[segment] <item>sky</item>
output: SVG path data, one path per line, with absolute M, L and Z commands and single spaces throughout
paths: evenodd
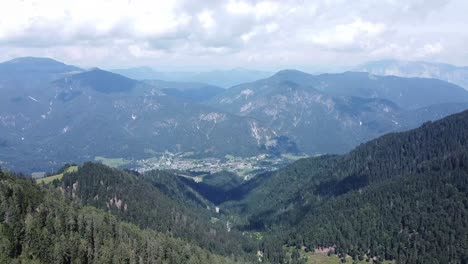
M 389 59 L 435 61 L 468 66 L 468 0 L 283 0 L 279 1 L 217 0 L 160 0 L 0 0 L 0 61 L 23 56 L 49 57 L 71 64 L 87 67 L 121 68 L 146 65 L 161 70 L 227 69 L 237 67 L 261 69 L 269 69 L 315 67 L 332 67 L 354 65 L 374 60 Z

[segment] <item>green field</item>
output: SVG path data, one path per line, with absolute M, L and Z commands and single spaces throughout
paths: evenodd
M 307 263 L 310 264 L 339 264 L 343 263 L 339 257 L 335 255 L 328 256 L 327 254 L 326 254 L 304 253 L 307 257 Z M 348 256 L 345 263 L 354 264 L 364 264 L 373 263 L 371 262 L 367 262 L 366 260 L 360 261 L 353 261 L 352 257 Z M 395 262 L 391 261 L 383 261 L 380 263 L 385 264 L 392 264 Z
M 305 263 L 312 264 L 341 264 L 345 263 L 354 264 L 368 264 L 373 262 L 369 262 L 365 260 L 361 261 L 354 261 L 351 256 L 347 256 L 346 258 L 346 262 L 342 262 L 340 258 L 336 255 L 331 255 L 329 256 L 325 253 L 320 253 L 306 252 L 305 250 L 301 250 L 300 253 L 302 257 L 306 257 L 307 258 L 307 262 Z M 392 261 L 383 261 L 380 263 L 385 264 L 393 264 L 396 262 Z M 285 247 L 285 248 L 289 255 L 291 254 L 291 248 Z
M 101 163 L 110 167 L 118 168 L 131 163 L 131 162 L 132 161 L 121 158 L 108 158 L 100 156 L 96 156 L 95 159 L 95 161 L 101 162 Z
M 41 184 L 46 184 L 50 183 L 55 180 L 61 180 L 66 173 L 72 173 L 77 171 L 78 170 L 78 166 L 70 166 L 62 173 L 46 177 L 39 179 L 36 180 L 36 183 Z

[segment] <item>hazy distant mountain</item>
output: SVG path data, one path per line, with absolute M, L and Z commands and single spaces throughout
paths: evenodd
M 201 72 L 158 72 L 149 67 L 135 67 L 137 68 L 119 69 L 111 70 L 111 71 L 125 76 L 131 78 L 139 80 L 151 79 L 180 82 L 189 82 L 204 83 L 227 88 L 242 83 L 250 82 L 270 76 L 270 72 L 259 71 L 240 68 L 236 68 L 229 70 L 221 70 Z
M 54 84 L 58 86 L 67 90 L 73 91 L 73 87 L 87 88 L 103 93 L 129 92 L 135 87 L 140 85 L 145 86 L 135 80 L 127 78 L 123 76 L 96 68 L 87 71 L 74 75 L 55 81 Z
M 14 86 L 2 87 L 0 91 L 0 159 L 11 167 L 21 164 L 21 169 L 41 169 L 57 166 L 64 162 L 71 161 L 93 160 L 95 156 L 134 158 L 149 157 L 156 151 L 193 152 L 199 156 L 250 155 L 278 150 L 284 144 L 290 143 L 274 131 L 264 126 L 258 121 L 251 118 L 240 117 L 183 99 L 168 95 L 162 89 L 112 73 L 98 69 L 94 69 L 65 77 L 37 87 L 18 89 Z M 49 164 L 53 161 L 59 164 Z
M 438 120 L 443 118 L 451 114 L 461 112 L 468 109 L 468 102 L 463 103 L 447 103 L 432 105 L 430 106 L 404 112 L 399 115 L 399 119 L 401 123 L 403 129 L 410 129 L 416 127 L 425 122 Z
M 49 58 L 31 57 L 22 57 L 0 63 L 0 75 L 13 74 L 20 74 L 24 73 L 33 74 L 59 74 L 76 71 L 81 71 L 81 69 L 75 66 L 65 64 Z
M 89 160 L 101 156 L 132 159 L 148 157 L 162 151 L 181 152 L 191 152 L 199 156 L 223 156 L 227 154 L 246 156 L 269 152 L 275 153 L 301 150 L 310 154 L 344 152 L 362 142 L 387 132 L 414 127 L 427 120 L 432 120 L 465 108 L 468 101 L 468 92 L 457 86 L 440 80 L 415 78 L 385 77 L 364 73 L 352 73 L 312 75 L 297 71 L 289 70 L 282 71 L 268 78 L 236 86 L 227 90 L 202 83 L 187 83 L 153 80 L 139 81 L 96 68 L 87 71 L 49 59 L 35 58 L 23 58 L 0 64 L 0 161 L 8 162 L 13 166 L 27 160 L 30 169 L 59 166 L 63 162 Z M 53 160 L 60 164 L 47 164 Z
M 211 106 L 239 115 L 253 117 L 279 132 L 292 138 L 302 150 L 310 154 L 345 152 L 360 143 L 387 132 L 416 126 L 423 122 L 464 109 L 465 105 L 452 108 L 442 107 L 433 109 L 422 118 L 415 114 L 410 114 L 412 110 L 437 104 L 456 102 L 468 102 L 468 92 L 457 86 L 446 82 L 432 79 L 386 77 L 350 72 L 339 74 L 312 75 L 294 70 L 281 71 L 269 78 L 233 87 L 211 101 Z
M 434 78 L 447 81 L 458 85 L 468 90 L 468 67 L 458 67 L 453 65 L 441 63 L 434 63 L 419 61 L 406 61 L 385 60 L 379 61 L 370 62 L 359 66 L 354 70 L 363 71 L 378 75 L 391 75 L 405 77 L 413 77 Z
M 120 69 L 116 69 L 110 70 L 110 71 L 124 76 L 130 78 L 137 80 L 154 79 L 166 79 L 165 73 L 161 72 L 158 72 L 149 67 L 136 67 L 132 68 Z
M 71 73 L 82 71 L 80 68 L 62 63 L 48 58 L 22 57 L 1 63 L 0 64 L 0 88 L 6 88 L 13 87 L 14 89 L 31 88 L 38 87 L 42 83 L 46 83 L 53 80 L 61 78 Z
M 195 102 L 203 102 L 208 100 L 221 93 L 226 89 L 220 87 L 206 84 L 202 83 L 188 82 L 174 82 L 158 80 L 144 80 L 144 82 L 153 86 L 157 88 L 162 89 L 165 94 L 177 97 L 191 100 Z
M 201 72 L 192 76 L 187 80 L 191 81 L 207 83 L 223 87 L 229 87 L 240 84 L 254 81 L 271 76 L 272 73 L 268 72 L 259 71 L 240 68 L 236 68 L 229 70 L 220 70 L 205 72 Z
M 353 96 L 365 98 L 378 98 L 390 100 L 404 108 L 414 109 L 431 105 L 450 102 L 468 102 L 468 93 L 462 88 L 456 85 L 435 79 L 421 78 L 401 78 L 393 76 L 379 76 L 362 72 L 347 72 L 335 74 L 327 74 L 313 75 L 298 71 L 292 70 L 282 70 L 267 80 L 273 83 L 278 83 L 286 81 L 290 81 L 306 87 L 312 87 L 331 96 Z
M 125 76 L 132 79 L 139 80 L 155 80 L 176 81 L 183 81 L 187 78 L 195 74 L 196 73 L 190 72 L 162 72 L 156 71 L 150 67 L 142 66 L 144 67 L 136 67 L 124 69 L 114 69 L 109 71 Z

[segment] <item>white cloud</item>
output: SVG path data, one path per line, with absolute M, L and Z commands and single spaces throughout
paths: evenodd
M 273 16 L 279 11 L 279 3 L 271 1 L 262 1 L 252 4 L 246 1 L 240 0 L 229 0 L 226 6 L 226 10 L 230 13 L 237 15 L 253 15 L 257 18 L 260 19 Z
M 423 53 L 420 55 L 423 57 L 427 55 L 432 55 L 441 53 L 444 49 L 443 45 L 440 43 L 430 43 L 424 45 L 422 51 Z
M 253 9 L 253 6 L 246 2 L 245 1 L 229 0 L 229 1 L 226 6 L 226 8 L 229 13 L 238 14 L 246 14 L 250 13 Z
M 311 42 L 318 45 L 326 48 L 339 50 L 358 49 L 363 49 L 372 48 L 372 43 L 378 40 L 377 38 L 386 31 L 386 26 L 381 23 L 374 23 L 363 20 L 359 18 L 348 24 L 344 24 L 336 25 L 333 29 L 316 34 L 311 37 Z
M 198 15 L 198 19 L 199 21 L 205 29 L 210 29 L 217 25 L 214 19 L 211 11 L 203 11 Z
M 265 29 L 267 33 L 273 33 L 279 29 L 279 25 L 276 23 L 267 23 L 269 24 L 265 25 Z
M 168 67 L 180 65 L 197 66 L 203 63 L 206 67 L 255 65 L 259 67 L 269 65 L 287 66 L 308 64 L 359 63 L 364 60 L 394 57 L 437 60 L 465 64 L 468 21 L 465 12 L 468 8 L 468 2 L 464 0 L 384 0 L 380 1 L 368 0 L 320 0 L 314 1 L 292 0 L 235 0 L 211 1 L 175 0 L 171 1 L 149 0 L 0 0 L 0 60 L 28 55 L 53 57 L 70 63 L 93 66 L 121 66 L 133 64 L 145 64 Z

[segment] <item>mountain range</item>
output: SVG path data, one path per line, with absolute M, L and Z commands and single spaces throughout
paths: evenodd
M 216 86 L 227 88 L 240 83 L 250 82 L 253 81 L 270 76 L 273 73 L 262 71 L 239 68 L 235 68 L 228 70 L 219 70 L 200 72 L 178 72 L 156 71 L 149 67 L 134 67 L 136 68 L 118 69 L 111 70 L 112 72 L 117 73 L 136 80 L 161 80 L 165 81 L 188 82 L 204 83 Z
M 200 103 L 205 102 L 211 99 L 215 96 L 224 92 L 226 90 L 220 87 L 203 83 L 189 82 L 176 82 L 157 80 L 144 80 L 144 82 L 162 90 L 165 94 L 190 100 L 196 102 Z
M 468 67 L 460 67 L 448 64 L 416 61 L 381 60 L 383 61 L 375 61 L 366 63 L 355 68 L 354 70 L 368 72 L 377 75 L 391 75 L 403 77 L 435 78 L 456 84 L 468 90 Z
M 294 70 L 283 70 L 268 78 L 232 87 L 208 102 L 210 106 L 241 116 L 249 116 L 261 121 L 266 125 L 293 139 L 301 150 L 309 154 L 342 153 L 365 141 L 388 132 L 413 128 L 425 121 L 437 119 L 444 115 L 464 110 L 468 107 L 468 92 L 460 87 L 440 80 L 421 78 L 404 78 L 392 76 L 380 76 L 358 72 L 348 72 L 337 74 L 329 74 L 313 75 Z
M 98 69 L 94 69 L 73 73 L 68 72 L 69 66 L 48 59 L 34 58 L 15 60 L 15 69 L 41 68 L 42 63 L 55 65 L 32 76 L 23 73 L 23 80 L 16 82 L 16 74 L 12 80 L 5 73 L 2 81 L 5 85 L 0 89 L 0 143 L 0 159 L 13 168 L 27 160 L 31 170 L 42 170 L 74 160 L 78 161 L 93 160 L 95 156 L 135 158 L 149 157 L 155 152 L 194 152 L 194 155 L 209 156 L 223 156 L 227 153 L 240 156 L 253 155 L 275 149 L 280 142 L 285 142 L 284 137 L 278 142 L 279 135 L 275 131 L 263 126 L 253 118 L 236 116 L 183 98 L 169 95 L 166 90 L 113 73 Z M 16 86 L 29 79 L 35 86 Z M 61 74 L 57 80 L 57 72 Z
M 434 120 L 468 108 L 468 92 L 456 85 L 436 79 L 381 76 L 359 72 L 313 75 L 294 70 L 283 70 L 267 78 L 234 86 L 228 89 L 202 83 L 153 80 L 140 81 L 97 68 L 83 69 L 45 58 L 34 58 L 28 57 L 0 63 L 0 162 L 6 167 L 31 171 L 49 171 L 70 162 L 82 162 L 100 157 L 133 160 L 150 158 L 162 152 L 187 153 L 193 158 L 202 157 L 224 157 L 228 155 L 247 157 L 267 153 L 277 155 L 288 153 L 314 155 L 329 153 L 345 153 L 361 143 L 389 132 L 414 128 L 427 121 Z

